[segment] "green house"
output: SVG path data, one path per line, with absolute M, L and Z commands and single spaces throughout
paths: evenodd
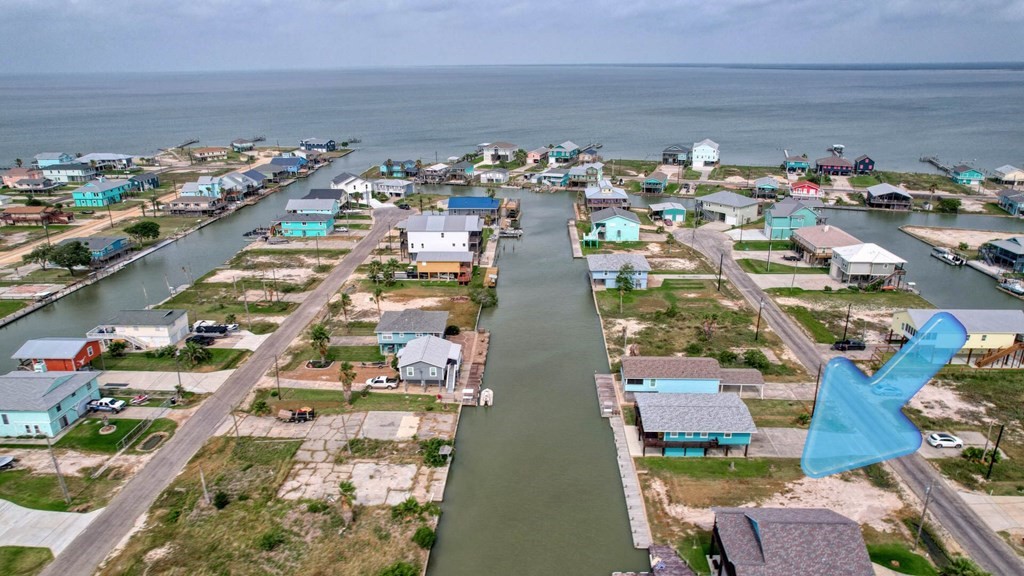
M 773 240 L 779 239 L 784 240 L 789 239 L 793 231 L 800 228 L 817 225 L 819 221 L 819 212 L 823 206 L 820 200 L 815 199 L 799 200 L 792 198 L 787 198 L 770 207 L 765 212 L 764 235 Z
M 639 241 L 640 235 L 640 221 L 638 216 L 630 211 L 615 207 L 595 211 L 591 215 L 592 228 L 590 232 L 583 237 L 584 245 L 591 246 L 598 246 L 601 241 L 614 242 L 631 242 Z
M 334 231 L 335 221 L 335 216 L 328 214 L 314 214 L 290 213 L 274 218 L 271 230 L 272 234 L 288 237 L 324 237 Z
M 580 149 L 576 144 L 570 141 L 566 141 L 552 148 L 548 154 L 549 164 L 563 164 L 571 162 L 579 155 Z
M 969 186 L 980 184 L 984 179 L 983 173 L 966 165 L 958 165 L 953 168 L 951 175 L 952 181 L 958 184 Z

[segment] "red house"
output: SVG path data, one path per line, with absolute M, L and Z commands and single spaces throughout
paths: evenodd
M 790 195 L 797 198 L 823 198 L 824 194 L 821 190 L 819 185 L 809 181 L 799 181 L 792 184 L 791 187 Z
M 51 337 L 28 340 L 12 357 L 20 362 L 22 369 L 35 370 L 40 368 L 40 364 L 45 367 L 45 371 L 76 371 L 88 366 L 94 359 L 99 357 L 102 351 L 100 340 L 84 338 L 72 338 Z

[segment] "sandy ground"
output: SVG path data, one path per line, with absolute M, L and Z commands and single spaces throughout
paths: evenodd
M 728 176 L 724 181 L 730 184 L 745 185 L 748 183 L 747 179 L 740 176 Z
M 407 309 L 421 309 L 439 306 L 445 302 L 446 298 L 436 298 L 390 299 L 386 298 L 380 302 L 380 311 L 401 311 Z M 350 313 L 355 319 L 370 313 L 375 317 L 378 309 L 372 299 L 373 294 L 365 292 L 357 292 L 350 295 L 353 307 Z
M 985 422 L 985 411 L 988 406 L 984 404 L 980 405 L 963 400 L 952 386 L 945 385 L 940 381 L 933 381 L 920 390 L 909 402 L 909 406 L 921 410 L 923 414 L 931 418 L 949 418 L 955 420 L 973 422 Z
M 69 450 L 56 450 L 57 456 L 61 472 L 66 475 L 81 476 L 85 474 L 84 470 L 102 466 L 112 456 L 108 454 L 90 454 Z M 17 467 L 30 469 L 33 473 L 46 474 L 54 474 L 54 469 L 48 451 L 43 449 L 5 449 L 4 454 L 18 458 Z M 112 465 L 126 470 L 129 474 L 133 474 L 152 458 L 151 453 L 142 455 L 126 454 L 119 456 Z
M 917 226 L 902 226 L 902 230 L 920 238 L 930 244 L 953 248 L 957 248 L 961 242 L 966 242 L 970 249 L 977 249 L 982 244 L 992 240 L 1009 238 L 1020 235 L 1020 232 L 1007 232 L 927 227 Z
M 876 331 L 875 327 L 883 326 L 887 327 L 891 324 L 892 314 L 901 309 L 895 308 L 875 307 L 869 310 L 855 307 L 851 310 L 850 331 L 853 337 L 860 337 L 863 330 L 866 343 L 884 343 L 884 337 L 888 334 Z M 843 306 L 832 306 L 822 303 L 804 301 L 798 298 L 780 297 L 775 300 L 781 306 L 802 306 L 811 310 L 824 310 L 839 309 Z
M 661 270 L 688 271 L 696 269 L 699 263 L 695 260 L 679 258 L 660 258 L 650 257 L 648 262 L 653 270 Z
M 211 283 L 232 283 L 235 279 L 248 278 L 268 279 L 273 281 L 273 277 L 268 270 L 247 270 L 226 269 L 219 270 L 212 276 L 204 281 Z M 312 277 L 315 277 L 315 273 L 309 268 L 277 268 L 274 273 L 278 282 L 286 282 L 302 284 Z

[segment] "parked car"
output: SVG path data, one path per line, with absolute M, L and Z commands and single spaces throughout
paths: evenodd
M 88 410 L 92 412 L 107 412 L 118 413 L 124 409 L 127 404 L 122 400 L 117 400 L 113 398 L 101 398 L 101 399 L 90 401 L 87 406 Z
M 195 328 L 194 331 L 196 334 L 200 334 L 216 336 L 224 336 L 228 331 L 227 326 L 221 325 L 203 325 Z
M 802 259 L 798 256 L 794 255 L 787 255 L 783 256 L 783 259 L 787 261 L 799 261 Z
M 406 210 L 410 210 L 411 206 L 407 203 L 401 203 L 397 204 L 398 209 Z
M 231 323 L 233 324 L 227 324 L 226 327 L 228 331 L 238 331 L 240 328 L 239 324 L 235 323 Z
M 366 387 L 371 389 L 376 388 L 395 389 L 398 384 L 398 380 L 395 378 L 390 378 L 386 376 L 378 376 L 367 380 L 366 381 Z
M 334 231 L 343 233 L 345 232 L 349 232 L 349 228 L 344 226 L 337 226 Z
M 212 345 L 216 340 L 212 337 L 204 335 L 195 335 L 187 338 L 185 342 L 191 342 L 196 344 L 200 346 L 208 346 Z
M 948 433 L 937 432 L 928 435 L 927 440 L 928 444 L 937 448 L 947 448 L 945 447 L 959 448 L 963 448 L 963 440 L 956 436 Z
M 847 340 L 836 341 L 830 349 L 839 351 L 858 350 L 866 350 L 866 343 L 860 340 L 846 339 Z
M 18 462 L 16 458 L 12 456 L 0 456 L 0 470 L 5 470 L 13 468 L 15 463 Z

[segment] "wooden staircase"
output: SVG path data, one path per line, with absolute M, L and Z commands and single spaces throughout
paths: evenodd
M 1006 348 L 994 351 L 976 361 L 975 366 L 980 368 L 988 366 L 1008 356 L 1024 350 L 1024 341 L 1018 341 Z

